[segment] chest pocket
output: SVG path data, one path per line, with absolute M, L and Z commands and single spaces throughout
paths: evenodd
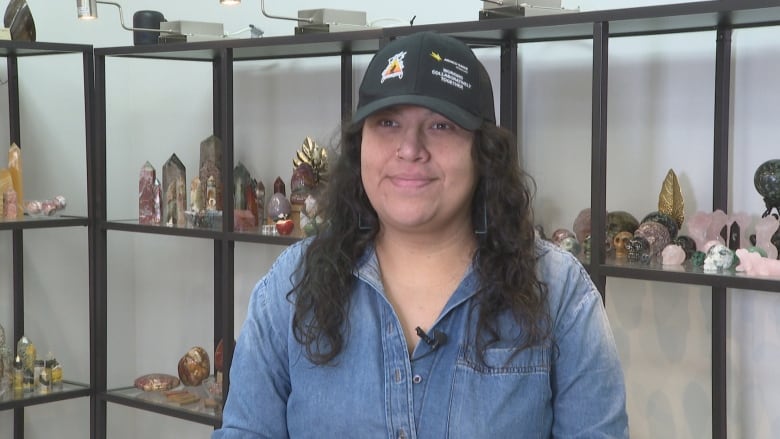
M 472 438 L 519 438 L 528 439 L 548 437 L 551 420 L 551 394 L 550 385 L 551 351 L 546 347 L 534 347 L 523 350 L 512 357 L 512 348 L 496 348 L 487 350 L 484 364 L 479 360 L 474 349 L 460 349 L 453 377 L 448 424 L 448 439 Z

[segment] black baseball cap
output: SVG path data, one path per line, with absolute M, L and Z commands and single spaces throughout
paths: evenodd
M 495 112 L 491 81 L 485 68 L 468 46 L 455 38 L 431 32 L 421 32 L 393 40 L 378 51 L 370 62 L 360 86 L 358 105 L 353 118 L 354 123 L 359 122 L 378 110 L 392 106 L 406 104 L 423 106 L 443 115 L 465 129 L 474 130 L 480 127 L 484 121 L 495 123 Z

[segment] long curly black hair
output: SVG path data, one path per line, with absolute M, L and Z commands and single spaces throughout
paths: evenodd
M 472 220 L 476 230 L 477 246 L 474 256 L 474 267 L 481 283 L 476 297 L 479 305 L 472 310 L 477 320 L 477 352 L 482 359 L 485 350 L 500 339 L 497 316 L 510 312 L 521 329 L 516 352 L 541 343 L 550 337 L 550 318 L 547 309 L 547 289 L 536 273 L 535 236 L 531 206 L 533 181 L 519 166 L 514 137 L 511 132 L 492 123 L 484 123 L 475 133 L 472 155 L 478 177 L 478 184 L 472 201 Z M 327 228 L 312 240 L 299 267 L 300 279 L 288 296 L 295 305 L 293 329 L 295 339 L 305 347 L 308 358 L 316 364 L 331 364 L 342 350 L 347 339 L 348 306 L 354 281 L 353 268 L 379 232 L 379 222 L 361 183 L 361 159 L 362 123 L 345 126 L 342 130 L 339 156 L 330 172 L 329 184 L 322 195 L 321 206 L 329 224 Z

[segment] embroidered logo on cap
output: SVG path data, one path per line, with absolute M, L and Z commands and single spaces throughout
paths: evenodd
M 388 61 L 388 65 L 383 71 L 381 75 L 381 79 L 380 83 L 384 83 L 385 79 L 396 78 L 403 78 L 404 69 L 404 65 L 403 60 L 407 52 L 403 51 L 392 56 Z
M 437 61 L 441 62 L 442 61 L 442 57 L 437 53 L 433 51 L 430 54 L 431 57 Z

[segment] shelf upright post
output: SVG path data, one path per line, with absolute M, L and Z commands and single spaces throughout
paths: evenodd
M 729 134 L 730 122 L 731 60 L 731 40 L 732 28 L 723 25 L 717 27 L 716 42 L 714 121 L 713 196 L 713 211 L 719 209 L 727 213 L 728 205 Z M 723 287 L 712 287 L 712 332 L 711 336 L 712 350 L 711 354 L 712 368 L 712 439 L 727 439 L 727 402 L 726 398 L 727 374 L 726 370 L 727 360 L 727 290 Z
M 346 123 L 351 120 L 353 108 L 353 73 L 352 75 L 353 61 L 352 54 L 345 52 L 341 54 L 341 73 L 340 77 L 341 85 L 341 122 Z
M 90 196 L 92 205 L 90 209 L 92 216 L 90 226 L 93 230 L 90 235 L 93 242 L 90 248 L 94 260 L 90 267 L 96 271 L 90 280 L 95 283 L 91 290 L 90 304 L 92 319 L 90 332 L 91 342 L 91 363 L 90 384 L 93 389 L 92 413 L 93 421 L 91 434 L 92 438 L 105 438 L 107 434 L 107 401 L 103 397 L 107 391 L 107 356 L 108 320 L 107 293 L 108 289 L 107 272 L 107 230 L 104 225 L 107 219 L 106 136 L 106 96 L 105 55 L 95 54 L 93 58 L 94 78 L 93 77 L 94 93 L 91 100 L 94 106 L 91 116 L 94 128 L 88 131 L 88 135 L 94 135 L 92 151 L 93 189 Z
M 518 75 L 518 62 L 517 43 L 515 39 L 501 42 L 500 52 L 500 126 L 510 130 L 519 140 L 518 125 L 518 102 L 519 98 Z
M 591 145 L 592 149 L 591 170 L 591 233 L 590 276 L 605 300 L 606 276 L 601 273 L 600 267 L 605 261 L 606 249 L 604 245 L 606 234 L 606 195 L 607 143 L 608 61 L 609 22 L 595 22 L 593 26 L 593 56 L 592 79 L 592 134 Z
M 15 228 L 12 232 L 13 288 L 13 312 L 14 320 L 12 336 L 12 347 L 19 339 L 24 333 L 24 300 L 23 257 L 23 231 Z M 21 148 L 19 96 L 18 69 L 18 60 L 16 54 L 9 54 L 6 59 L 8 79 L 7 83 L 9 106 L 9 125 L 10 143 L 15 143 Z M 14 408 L 14 439 L 21 439 L 24 435 L 24 408 Z
M 219 54 L 213 61 L 213 131 L 222 141 L 222 161 L 224 169 L 222 173 L 223 197 L 223 234 L 214 244 L 214 347 L 221 339 L 223 342 L 223 402 L 227 398 L 229 387 L 229 373 L 234 347 L 234 240 L 229 238 L 228 233 L 233 231 L 233 211 L 234 207 L 233 192 L 234 133 L 233 128 L 233 48 L 219 49 Z

